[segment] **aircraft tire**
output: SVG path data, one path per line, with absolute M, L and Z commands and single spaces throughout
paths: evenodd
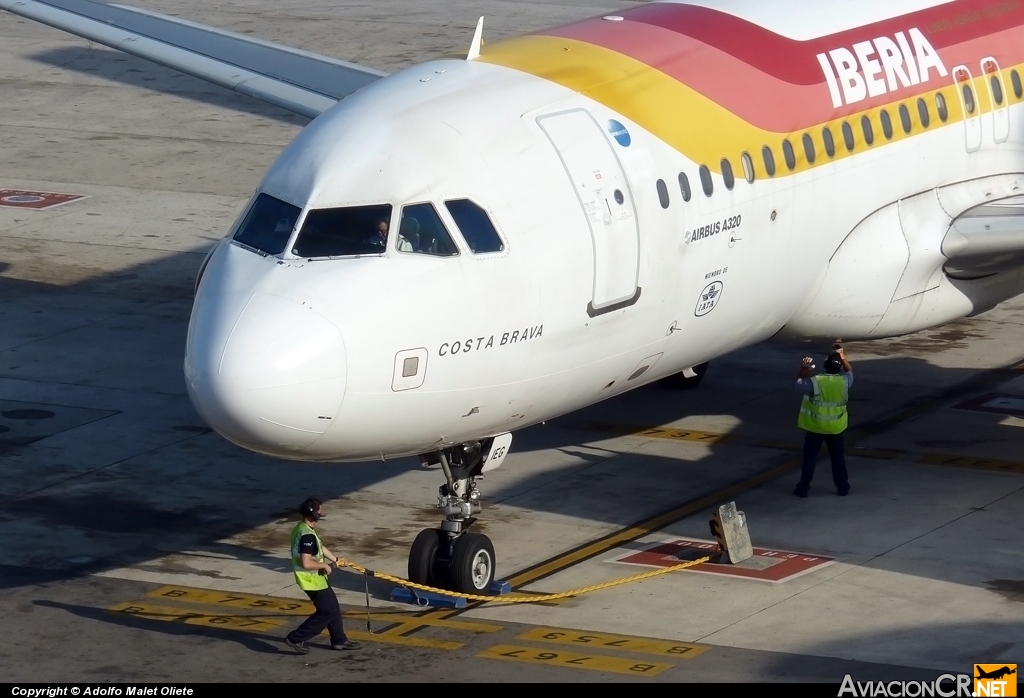
M 693 377 L 687 377 L 681 372 L 673 374 L 659 380 L 658 384 L 665 388 L 677 390 L 690 389 L 695 388 L 702 380 L 708 369 L 709 361 L 693 367 L 693 371 L 697 375 Z
M 410 550 L 408 566 L 408 577 L 410 581 L 435 587 L 444 581 L 445 577 L 443 570 L 444 547 L 447 542 L 445 533 L 438 529 L 424 529 L 418 534 L 413 543 Z
M 449 570 L 450 580 L 453 590 L 464 593 L 477 594 L 487 593 L 495 575 L 495 555 L 493 545 L 489 538 L 483 534 L 468 532 L 456 539 Z

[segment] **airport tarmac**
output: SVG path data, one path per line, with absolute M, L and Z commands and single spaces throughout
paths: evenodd
M 442 474 L 411 459 L 347 465 L 294 464 L 245 452 L 206 429 L 184 393 L 182 358 L 195 274 L 210 244 L 222 237 L 278 152 L 300 131 L 306 119 L 0 11 L 0 189 L 86 196 L 41 210 L 0 207 L 0 618 L 0 678 L 9 681 L 811 681 L 931 679 L 944 672 L 970 673 L 974 662 L 1019 662 L 1024 636 L 1024 298 L 1010 301 L 984 314 L 909 337 L 848 345 L 855 372 L 848 443 L 852 492 L 838 498 L 823 457 L 809 499 L 793 497 L 800 444 L 792 382 L 802 355 L 822 356 L 828 344 L 775 341 L 716 360 L 697 391 L 672 392 L 652 385 L 517 433 L 505 465 L 483 479 L 484 511 L 477 526 L 495 541 L 499 576 L 523 593 L 569 590 L 668 565 L 709 540 L 708 518 L 717 505 L 734 500 L 745 513 L 757 555 L 740 571 L 712 567 L 677 572 L 555 603 L 471 605 L 460 610 L 429 610 L 389 602 L 390 584 L 370 579 L 371 634 L 366 631 L 365 579 L 348 571 L 333 574 L 359 652 L 292 655 L 280 640 L 306 610 L 285 557 L 293 507 L 311 493 L 326 501 L 321 533 L 328 547 L 372 569 L 404 577 L 408 547 L 418 531 L 440 521 L 433 506 Z M 630 5 L 629 0 L 302 2 L 213 6 L 193 0 L 134 0 L 130 4 L 391 71 L 467 47 L 478 15 L 485 15 L 485 41 Z

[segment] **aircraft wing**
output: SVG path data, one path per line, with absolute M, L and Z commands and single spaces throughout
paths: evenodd
M 310 118 L 315 117 L 348 95 L 386 75 L 382 72 L 350 63 L 143 10 L 82 0 L 0 0 L 0 8 L 101 44 L 211 82 Z
M 942 243 L 942 252 L 949 260 L 945 265 L 946 272 L 957 278 L 977 278 L 1024 266 L 1024 197 L 1013 197 L 974 208 L 961 215 L 954 220 Z

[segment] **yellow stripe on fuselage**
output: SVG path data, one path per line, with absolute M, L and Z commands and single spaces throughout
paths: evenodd
M 761 153 L 764 145 L 772 147 L 776 165 L 776 177 L 797 173 L 963 120 L 960 98 L 951 79 L 941 88 L 852 114 L 793 133 L 778 133 L 759 128 L 663 72 L 620 53 L 578 40 L 534 35 L 504 41 L 487 48 L 478 60 L 523 71 L 556 83 L 599 102 L 642 127 L 695 162 L 720 174 L 722 158 L 729 158 L 738 179 L 742 177 L 740 153 L 749 153 L 758 179 L 767 176 Z M 978 79 L 972 81 L 978 112 L 991 111 L 986 91 L 978 89 Z M 835 157 L 827 157 L 821 130 L 827 126 L 831 131 L 836 144 Z M 786 167 L 782 146 L 787 137 L 794 148 L 796 164 L 792 172 Z M 901 101 L 909 109 L 913 128 L 909 134 L 903 132 L 898 111 Z M 814 141 L 816 157 L 814 165 L 807 161 L 801 139 L 806 132 Z M 922 128 L 916 99 L 925 99 L 931 116 L 929 129 Z M 852 152 L 845 147 L 841 129 L 844 120 L 852 127 L 856 144 Z M 893 125 L 892 139 L 884 138 L 879 113 L 887 109 Z M 871 119 L 874 135 L 873 145 L 867 146 L 861 125 L 864 114 Z M 937 115 L 935 93 L 943 93 L 949 113 L 945 123 Z M 1004 86 L 1009 87 L 1009 69 L 1002 69 Z M 1012 99 L 1012 90 L 1004 89 L 1005 105 Z

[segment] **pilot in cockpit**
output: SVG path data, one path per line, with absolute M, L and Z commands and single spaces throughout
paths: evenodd
M 375 246 L 379 246 L 383 251 L 386 247 L 389 229 L 389 224 L 387 219 L 380 219 L 377 223 L 377 229 L 375 234 L 370 237 L 370 243 Z
M 403 216 L 400 226 L 399 237 L 397 245 L 397 250 L 405 252 L 414 252 L 419 250 L 420 239 L 419 222 L 410 216 Z

